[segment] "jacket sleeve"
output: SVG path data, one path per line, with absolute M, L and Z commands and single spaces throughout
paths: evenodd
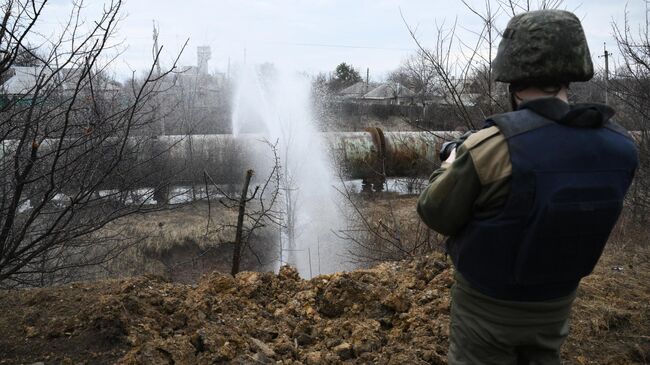
M 475 202 L 481 192 L 481 183 L 477 174 L 472 158 L 468 149 L 461 145 L 457 151 L 457 157 L 451 164 L 445 163 L 431 175 L 429 185 L 420 195 L 417 207 L 418 214 L 425 223 L 432 229 L 444 235 L 454 235 L 471 219 Z

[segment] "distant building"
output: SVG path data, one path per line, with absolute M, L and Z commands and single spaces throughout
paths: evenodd
M 409 89 L 398 83 L 385 83 L 364 94 L 361 98 L 363 101 L 373 103 L 389 105 L 409 105 L 414 103 L 416 93 Z
M 92 80 L 93 93 L 108 96 L 115 95 L 122 89 L 122 85 L 118 82 L 105 76 L 101 73 L 93 73 L 92 78 L 85 78 L 80 84 L 80 80 L 83 76 L 84 69 L 77 67 L 61 68 L 57 75 L 57 83 L 60 90 L 66 93 L 74 93 L 78 88 L 79 90 L 88 88 L 91 80 Z
M 60 69 L 53 75 L 51 70 L 45 66 L 13 66 L 0 77 L 0 106 L 4 106 L 10 101 L 15 100 L 17 105 L 31 105 L 40 80 L 42 86 L 47 85 L 48 89 L 54 88 L 58 92 L 69 95 L 78 92 L 90 97 L 90 83 L 92 79 L 92 92 L 95 96 L 112 97 L 118 94 L 123 87 L 120 83 L 105 76 L 100 73 L 94 73 L 91 78 L 83 75 L 83 69 L 78 67 Z
M 165 91 L 157 96 L 157 101 L 161 107 L 159 115 L 161 126 L 159 132 L 162 136 L 166 134 L 207 133 L 228 133 L 230 129 L 230 115 L 227 108 L 227 79 L 225 74 L 221 72 L 209 72 L 209 62 L 211 55 L 210 47 L 197 47 L 197 54 L 196 65 L 179 66 L 173 72 L 168 74 L 163 78 L 160 89 Z
M 199 74 L 207 75 L 209 72 L 208 66 L 208 62 L 211 58 L 211 48 L 208 46 L 201 46 L 197 48 L 197 65 Z
M 338 92 L 338 96 L 342 99 L 347 100 L 361 99 L 366 93 L 368 93 L 369 89 L 368 85 L 364 82 L 360 81 Z
M 425 102 L 426 105 L 430 105 L 433 104 L 447 106 L 452 106 L 456 105 L 458 101 L 453 99 L 450 93 L 434 92 L 428 98 Z M 482 95 L 473 93 L 462 93 L 459 95 L 460 103 L 467 107 L 472 107 L 477 105 L 477 100 Z
M 24 105 L 30 105 L 36 91 L 39 77 L 47 77 L 52 73 L 42 66 L 14 66 L 1 75 L 0 81 L 0 91 L 1 97 L 0 106 L 11 100 L 19 99 L 17 104 Z
M 193 85 L 193 87 L 199 87 L 207 90 L 218 91 L 222 89 L 226 81 L 226 75 L 221 72 L 216 72 L 210 75 L 209 68 L 209 61 L 212 57 L 211 48 L 208 46 L 199 46 L 197 49 L 197 66 L 180 66 L 175 81 L 186 87 L 189 85 Z
M 13 66 L 3 76 L 1 88 L 3 94 L 13 96 L 34 94 L 38 78 L 41 75 L 47 76 L 50 73 L 42 68 L 44 67 L 36 66 Z
M 221 73 L 216 73 L 212 75 L 207 73 L 202 73 L 201 67 L 193 66 L 181 66 L 179 72 L 174 74 L 173 80 L 169 80 L 173 83 L 168 87 L 171 94 L 183 95 L 186 97 L 191 98 L 193 107 L 212 107 L 218 100 L 222 99 L 225 88 L 226 80 L 225 74 Z

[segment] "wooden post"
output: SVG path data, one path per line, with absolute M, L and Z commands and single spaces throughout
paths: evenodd
M 254 172 L 253 170 L 247 170 L 242 191 L 239 202 L 239 210 L 236 231 L 235 245 L 233 255 L 232 268 L 231 273 L 234 277 L 239 271 L 240 264 L 243 234 L 243 226 L 246 206 L 249 184 Z

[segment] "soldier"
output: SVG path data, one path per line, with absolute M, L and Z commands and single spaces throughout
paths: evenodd
M 580 280 L 591 273 L 617 220 L 638 163 L 637 151 L 633 140 L 622 127 L 610 120 L 615 113 L 609 106 L 598 104 L 568 104 L 569 82 L 590 80 L 594 73 L 587 42 L 579 20 L 573 13 L 557 10 L 544 10 L 520 14 L 512 18 L 504 32 L 494 64 L 495 79 L 508 84 L 514 112 L 489 117 L 485 128 L 471 135 L 431 176 L 430 184 L 420 196 L 417 211 L 429 227 L 448 236 L 447 249 L 455 268 L 455 281 L 452 294 L 449 364 L 560 364 L 560 348 L 568 333 L 568 319 Z

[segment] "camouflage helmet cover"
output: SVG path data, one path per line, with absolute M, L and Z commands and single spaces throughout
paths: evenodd
M 513 17 L 508 24 L 499 46 L 497 55 L 493 62 L 494 73 L 496 81 L 511 83 L 528 83 L 542 85 L 549 85 L 555 83 L 566 83 L 576 81 L 587 81 L 593 77 L 593 66 L 586 38 L 579 19 L 571 12 L 559 10 L 540 10 L 520 14 Z

